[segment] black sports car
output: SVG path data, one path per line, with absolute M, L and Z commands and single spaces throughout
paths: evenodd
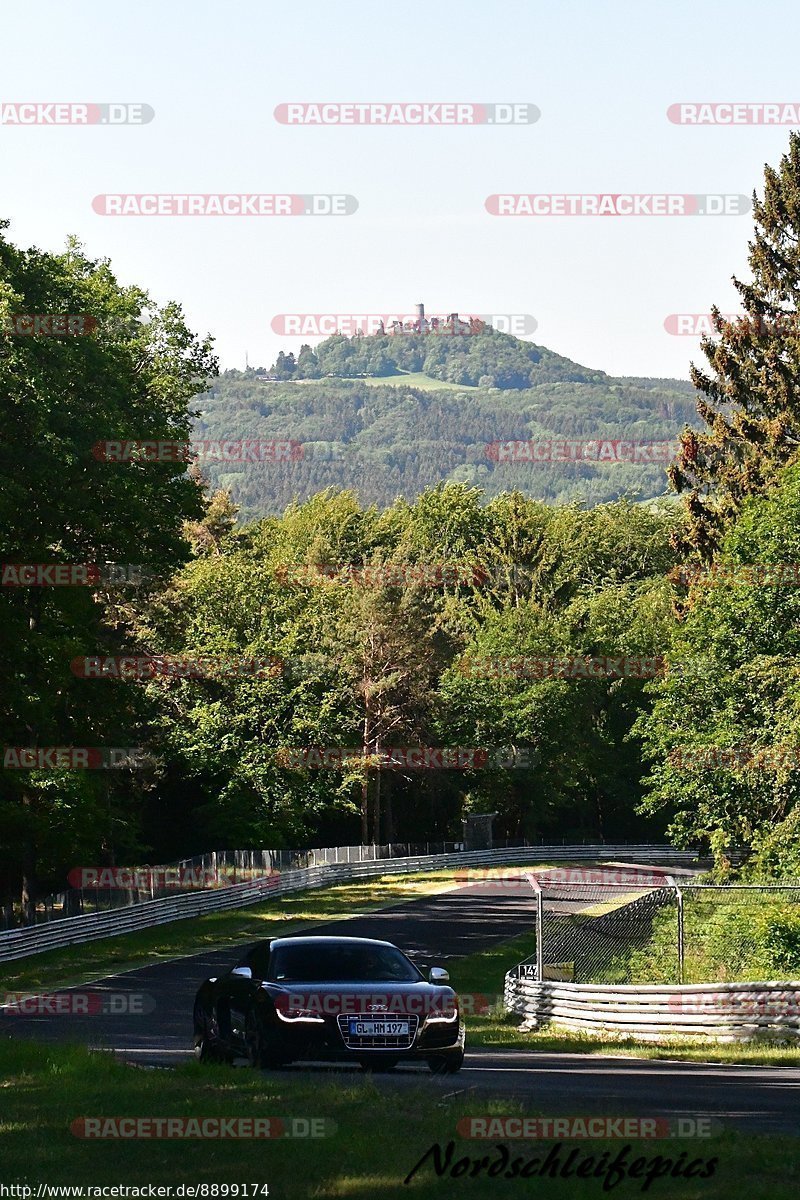
M 297 1060 L 359 1061 L 366 1069 L 387 1069 L 400 1061 L 425 1060 L 434 1072 L 456 1073 L 463 1063 L 465 1034 L 456 994 L 447 984 L 448 973 L 433 966 L 427 982 L 418 969 L 398 948 L 388 942 L 346 937 L 300 936 L 257 943 L 237 966 L 223 976 L 206 980 L 198 990 L 194 1008 L 195 1053 L 199 1059 L 246 1057 L 254 1067 L 278 1066 Z

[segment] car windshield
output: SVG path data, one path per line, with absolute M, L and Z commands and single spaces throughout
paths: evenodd
M 398 949 L 388 946 L 374 945 L 316 944 L 288 944 L 274 949 L 270 958 L 269 979 L 278 982 L 418 982 L 422 977 L 418 970 Z

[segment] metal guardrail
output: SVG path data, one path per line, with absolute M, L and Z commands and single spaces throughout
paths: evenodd
M 70 917 L 42 925 L 0 932 L 0 961 L 9 961 L 48 951 L 210 913 L 241 908 L 295 892 L 352 880 L 391 874 L 404 874 L 463 866 L 494 866 L 559 861 L 618 861 L 621 857 L 641 863 L 677 866 L 694 864 L 697 860 L 693 852 L 676 850 L 666 846 L 561 845 L 513 847 L 483 851 L 461 851 L 444 854 L 323 865 L 287 871 L 282 874 L 231 886 L 145 901 L 129 907 L 95 914 Z
M 800 981 L 671 985 L 620 985 L 606 986 L 540 981 L 521 972 L 521 968 L 530 969 L 530 964 L 521 964 L 506 976 L 504 997 L 507 1008 L 525 1017 L 530 1029 L 552 1022 L 564 1029 L 606 1034 L 612 1033 L 652 1042 L 691 1036 L 726 1042 L 747 1041 L 766 1036 L 800 1039 Z
M 85 869 L 88 876 L 108 871 L 107 881 L 100 887 L 72 882 L 68 888 L 40 897 L 24 911 L 9 901 L 0 908 L 0 930 L 20 928 L 82 915 L 96 915 L 104 911 L 129 907 L 147 901 L 219 886 L 231 886 L 273 873 L 323 865 L 456 852 L 467 848 L 462 842 L 429 841 L 424 843 L 359 844 L 299 849 L 213 850 L 168 864 L 144 864 L 121 869 L 97 867 Z M 497 848 L 528 843 L 502 841 L 496 843 Z M 81 868 L 71 873 L 81 878 Z M 127 882 L 113 883 L 114 876 Z
M 213 850 L 168 864 L 143 864 L 119 869 L 99 866 L 76 869 L 69 874 L 82 878 L 105 874 L 106 878 L 101 887 L 71 881 L 69 888 L 39 897 L 24 910 L 9 900 L 0 907 L 0 930 L 15 929 L 82 915 L 96 915 L 103 911 L 122 908 L 155 899 L 193 892 L 201 888 L 225 887 L 247 882 L 268 874 L 322 865 L 437 855 L 464 851 L 469 848 L 461 841 L 430 841 L 425 842 L 346 845 L 297 849 L 267 849 Z M 532 845 L 525 839 L 519 841 L 495 840 L 494 849 L 504 849 Z M 548 843 L 547 850 L 552 854 L 554 843 Z M 562 839 L 562 848 L 566 847 L 566 839 Z

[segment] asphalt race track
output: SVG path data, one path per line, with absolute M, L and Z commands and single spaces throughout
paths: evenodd
M 517 1095 L 532 1112 L 550 1115 L 587 1114 L 658 1116 L 670 1118 L 707 1116 L 727 1126 L 752 1132 L 800 1134 L 800 1069 L 685 1063 L 623 1058 L 468 1048 L 465 1066 L 456 1077 L 433 1077 L 422 1064 L 371 1077 L 389 1088 L 421 1087 L 440 1096 L 476 1091 L 486 1095 Z M 0 1012 L 0 1033 L 40 1041 L 66 1040 L 114 1050 L 121 1058 L 148 1067 L 166 1067 L 191 1057 L 191 1015 L 195 991 L 205 977 L 223 972 L 240 961 L 247 945 L 150 965 L 74 989 L 111 996 L 145 997 L 149 1013 L 20 1016 Z M 318 926 L 325 933 L 382 938 L 400 945 L 422 968 L 482 949 L 532 928 L 535 903 L 521 888 L 492 896 L 462 889 L 395 905 L 379 911 Z M 312 1070 L 322 1077 L 338 1073 L 359 1074 L 357 1067 L 295 1065 L 285 1069 L 288 1075 Z
M 205 978 L 223 973 L 240 961 L 252 942 L 238 946 L 155 964 L 69 990 L 144 996 L 150 1011 L 144 1015 L 134 1014 L 50 1015 L 32 1016 L 0 1013 L 0 1030 L 38 1040 L 70 1040 L 114 1049 L 125 1056 L 150 1065 L 162 1065 L 191 1052 L 193 1005 L 196 991 Z M 530 930 L 536 919 L 534 898 L 516 890 L 509 895 L 478 896 L 464 890 L 428 896 L 369 913 L 316 926 L 317 931 L 333 935 L 374 937 L 396 943 L 422 968 L 486 948 L 492 944 Z M 310 926 L 296 931 L 295 937 L 309 932 Z

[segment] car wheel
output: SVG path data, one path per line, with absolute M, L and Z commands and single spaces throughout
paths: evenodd
M 393 1070 L 397 1064 L 398 1059 L 386 1058 L 372 1058 L 368 1059 L 360 1059 L 359 1061 L 363 1071 L 376 1073 L 381 1072 L 387 1072 Z
M 193 1051 L 195 1060 L 203 1063 L 217 1060 L 222 1056 L 210 1033 L 208 1023 L 206 1018 L 202 1011 L 196 1011 L 194 1019 L 194 1047 Z
M 211 1060 L 213 1056 L 210 1044 L 207 1036 L 207 1032 L 205 1030 L 195 1033 L 194 1042 L 194 1058 L 200 1062 L 207 1062 Z
M 461 1068 L 464 1061 L 464 1051 L 462 1050 L 456 1054 L 433 1056 L 428 1059 L 428 1065 L 431 1072 L 435 1074 L 456 1074 Z
M 261 1022 L 255 1010 L 251 1008 L 246 1014 L 245 1027 L 245 1041 L 248 1061 L 251 1066 L 258 1069 L 265 1067 L 267 1063 L 263 1029 Z
M 292 1058 L 275 1052 L 275 1047 L 271 1046 L 268 1035 L 257 1010 L 252 1008 L 246 1013 L 245 1026 L 245 1041 L 247 1057 L 250 1065 L 258 1069 L 275 1068 L 287 1065 L 292 1062 Z

